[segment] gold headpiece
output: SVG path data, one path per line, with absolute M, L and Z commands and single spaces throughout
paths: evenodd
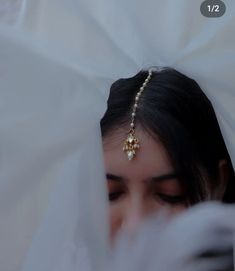
M 141 148 L 140 147 L 140 144 L 138 139 L 135 136 L 135 125 L 134 120 L 135 122 L 136 111 L 138 106 L 138 102 L 141 95 L 151 78 L 152 74 L 152 70 L 148 70 L 148 75 L 143 84 L 140 88 L 138 92 L 135 97 L 135 101 L 131 115 L 131 120 L 130 129 L 128 133 L 127 137 L 124 142 L 123 151 L 126 152 L 128 160 L 132 160 L 136 154 L 137 149 Z

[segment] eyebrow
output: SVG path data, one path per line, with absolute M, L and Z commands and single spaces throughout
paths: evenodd
M 126 179 L 120 176 L 115 175 L 110 173 L 106 173 L 106 177 L 107 179 L 112 181 L 121 182 L 126 181 Z
M 152 181 L 161 182 L 166 181 L 171 179 L 175 179 L 179 177 L 178 176 L 176 173 L 168 173 L 166 174 L 165 174 L 157 176 L 152 177 L 148 180 Z M 127 179 L 121 176 L 119 176 L 109 173 L 107 173 L 106 176 L 107 180 L 118 182 L 123 182 L 127 181 Z

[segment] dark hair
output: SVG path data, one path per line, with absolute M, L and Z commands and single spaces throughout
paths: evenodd
M 187 191 L 190 199 L 190 205 L 206 199 L 208 188 L 212 189 L 218 185 L 218 164 L 220 159 L 226 159 L 229 165 L 230 177 L 224 197 L 223 202 L 235 202 L 235 177 L 233 167 L 220 130 L 214 110 L 211 103 L 198 85 L 194 80 L 171 68 L 165 68 L 154 71 L 151 79 L 140 98 L 136 112 L 135 123 L 139 125 L 155 138 L 161 141 L 169 155 L 169 157 L 176 172 Z M 130 116 L 135 96 L 148 75 L 148 71 L 143 70 L 133 77 L 125 79 L 120 79 L 113 83 L 111 87 L 107 110 L 101 121 L 101 128 L 102 136 L 105 137 L 116 128 L 130 123 Z

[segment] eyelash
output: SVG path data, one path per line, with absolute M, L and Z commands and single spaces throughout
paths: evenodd
M 183 195 L 171 196 L 159 193 L 155 193 L 157 194 L 154 194 L 154 197 L 160 198 L 163 201 L 173 205 L 174 204 L 178 204 L 187 202 L 186 201 L 186 197 Z M 109 200 L 110 202 L 114 202 L 118 200 L 123 194 L 125 192 L 112 192 L 114 193 L 109 193 Z
M 109 193 L 109 201 L 112 202 L 117 201 L 123 193 L 124 192 L 112 192 L 114 193 Z
M 174 204 L 178 204 L 185 203 L 186 201 L 186 197 L 183 195 L 171 196 L 159 193 L 155 194 L 153 194 L 157 197 L 158 197 L 165 202 L 166 202 L 173 205 Z

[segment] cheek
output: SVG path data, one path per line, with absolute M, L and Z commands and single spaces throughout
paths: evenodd
M 110 240 L 113 241 L 117 233 L 120 229 L 122 224 L 125 206 L 122 205 L 124 204 L 118 204 L 115 206 L 110 205 L 109 208 L 109 214 L 110 232 Z
M 167 213 L 165 218 L 167 223 L 170 223 L 172 219 L 173 219 L 184 212 L 185 211 L 190 207 L 187 207 L 182 205 L 178 205 L 180 206 L 171 207 L 167 208 Z
M 112 243 L 114 240 L 119 230 L 121 229 L 123 222 L 126 218 L 125 216 L 127 215 L 126 211 L 130 209 L 130 205 L 127 200 L 123 200 L 118 203 L 112 204 L 109 205 L 109 212 L 110 234 L 110 242 Z M 181 204 L 173 206 L 168 206 L 160 204 L 155 201 L 151 199 L 146 199 L 142 207 L 144 211 L 143 218 L 146 218 L 152 215 L 156 214 L 162 210 L 165 209 L 167 210 L 167 214 L 169 221 L 176 216 L 180 214 L 186 210 L 187 208 L 185 205 Z M 129 210 L 129 215 L 131 215 L 130 212 Z
M 169 216 L 172 217 L 173 217 L 180 214 L 185 211 L 188 207 L 187 207 L 184 205 L 177 205 L 179 206 L 170 207 L 169 210 Z
M 160 201 L 156 201 L 155 199 L 150 198 L 146 200 L 145 207 L 145 218 L 150 217 L 157 214 L 161 215 L 163 213 L 161 212 L 166 213 L 166 215 L 169 219 L 170 220 L 176 216 L 179 215 L 185 211 L 188 207 L 184 204 L 172 204 L 164 203 Z

